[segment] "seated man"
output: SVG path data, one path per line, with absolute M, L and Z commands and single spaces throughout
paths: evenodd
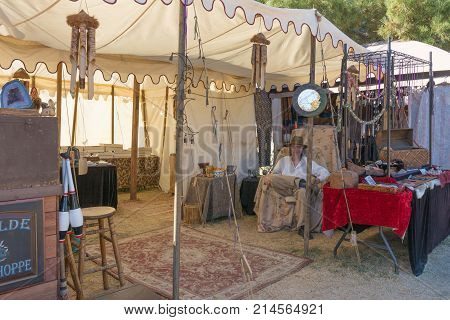
M 255 206 L 254 210 L 258 217 L 258 231 L 263 232 L 271 232 L 286 228 L 298 229 L 304 225 L 304 207 L 307 170 L 306 145 L 304 145 L 302 137 L 294 136 L 291 141 L 290 146 L 290 155 L 280 159 L 275 166 L 271 175 L 265 176 L 261 178 L 255 198 Z M 312 164 L 312 176 L 313 190 L 311 200 L 312 206 L 311 211 L 311 231 L 319 230 L 320 226 L 322 214 L 321 209 L 321 192 L 319 184 L 327 179 L 329 175 L 328 170 L 313 161 Z
M 307 146 L 303 144 L 303 138 L 298 136 L 294 136 L 291 141 L 290 146 L 290 155 L 282 158 L 278 161 L 274 168 L 272 172 L 274 174 L 279 174 L 287 176 L 293 176 L 305 181 L 307 176 L 307 167 L 306 148 Z M 319 179 L 322 182 L 326 180 L 330 174 L 327 169 L 317 164 L 316 162 L 312 161 L 312 172 L 313 180 Z

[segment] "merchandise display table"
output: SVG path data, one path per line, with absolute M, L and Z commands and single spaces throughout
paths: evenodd
M 259 182 L 260 177 L 248 177 L 243 179 L 241 184 L 240 191 L 240 200 L 242 207 L 244 211 L 247 215 L 252 215 L 256 214 L 253 211 L 255 203 L 254 200 L 257 189 Z
M 117 208 L 118 199 L 117 196 L 118 189 L 117 188 L 117 173 L 116 166 L 106 163 L 102 163 L 98 164 L 88 164 L 88 171 L 86 175 L 78 175 L 77 173 L 76 180 L 80 205 L 81 208 L 101 206 L 105 206 Z
M 229 213 L 231 213 L 231 205 L 227 182 L 227 177 L 229 181 L 233 203 L 235 200 L 235 193 L 236 175 L 232 174 L 227 176 L 210 178 L 201 176 L 192 177 L 190 183 L 184 204 L 193 204 L 198 203 L 200 208 L 201 214 L 202 222 L 211 221 L 218 218 L 224 217 L 228 217 Z
M 411 213 L 411 208 L 412 192 L 408 190 L 395 194 L 354 188 L 349 188 L 345 190 L 348 201 L 349 208 L 353 224 L 388 227 L 393 229 L 396 234 L 402 238 L 407 230 Z M 323 187 L 323 221 L 322 228 L 324 231 L 346 226 L 349 222 L 343 189 L 332 189 L 328 184 Z M 395 180 L 388 178 L 375 179 L 381 182 L 395 183 Z
M 351 218 L 353 225 L 378 226 L 380 235 L 385 245 L 384 247 L 376 246 L 379 248 L 387 249 L 394 263 L 395 268 L 395 272 L 398 272 L 398 264 L 394 253 L 388 241 L 383 232 L 383 227 L 391 228 L 399 237 L 403 238 L 407 230 L 409 224 L 411 213 L 411 201 L 413 196 L 411 191 L 407 190 L 395 194 L 354 188 L 345 189 Z M 323 187 L 323 218 L 322 229 L 323 231 L 341 228 L 346 226 L 344 233 L 336 245 L 334 252 L 336 254 L 338 248 L 347 235 L 351 231 L 348 226 L 349 220 L 345 198 L 343 189 L 332 189 L 328 184 Z M 380 182 L 394 183 L 396 181 L 391 178 L 380 178 L 376 180 Z

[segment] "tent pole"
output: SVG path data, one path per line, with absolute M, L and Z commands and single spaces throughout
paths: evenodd
M 57 82 L 56 103 L 57 112 L 58 124 L 58 149 L 61 143 L 61 128 L 62 108 L 62 63 L 59 63 L 57 69 Z
M 115 113 L 115 91 L 114 84 L 111 89 L 111 98 L 112 96 L 111 109 L 111 144 L 114 144 L 114 135 L 115 117 L 114 119 Z
M 136 79 L 136 75 L 134 78 L 133 91 L 133 102 L 132 125 L 132 143 L 131 154 L 130 177 L 130 200 L 137 200 L 137 172 L 138 140 L 139 118 L 139 104 L 140 86 Z
M 430 166 L 432 163 L 432 126 L 433 122 L 432 119 L 434 112 L 433 102 L 434 98 L 434 90 L 432 64 L 432 53 L 430 50 L 429 57 L 429 156 Z
M 148 148 L 150 147 L 150 141 L 148 129 L 147 124 L 146 102 L 145 95 L 145 90 L 142 89 L 141 92 L 141 96 L 140 96 L 142 104 L 141 108 L 143 121 L 144 127 L 144 133 L 145 147 Z
M 390 165 L 391 159 L 390 154 L 391 138 L 391 80 L 392 82 L 391 75 L 392 75 L 391 70 L 392 66 L 391 61 L 392 54 L 391 49 L 391 39 L 389 36 L 388 40 L 387 63 L 386 74 L 385 72 L 387 88 L 385 88 L 387 97 L 386 101 L 387 101 L 387 138 L 387 176 L 390 177 Z
M 347 87 L 346 75 L 347 65 L 347 44 L 344 44 L 343 49 L 343 59 L 341 69 L 340 85 L 341 87 L 340 98 L 341 120 L 341 146 L 340 150 L 341 154 L 341 167 L 346 166 L 346 158 L 347 156 L 346 151 L 347 135 L 346 133 L 347 129 L 347 125 L 345 116 L 346 110 L 344 107 L 346 103 L 346 96 L 344 91 Z
M 313 135 L 314 117 L 308 117 L 308 128 L 307 133 L 308 137 L 307 142 L 307 175 L 306 194 L 305 209 L 304 240 L 304 254 L 309 256 L 309 248 L 310 226 L 311 205 L 310 204 L 311 196 L 312 172 L 313 140 Z M 316 37 L 311 34 L 310 51 L 310 83 L 313 84 L 315 83 L 315 68 L 316 46 Z
M 186 31 L 185 27 L 187 11 L 185 2 L 181 1 L 179 4 L 179 26 L 178 49 L 178 64 L 177 85 L 176 89 L 177 95 L 176 134 L 176 169 L 175 174 L 176 178 L 175 193 L 174 227 L 173 250 L 173 300 L 179 300 L 180 257 L 180 240 L 181 218 L 182 206 L 183 184 L 182 168 L 183 134 L 184 93 L 184 89 L 185 83 L 184 78 L 185 74 L 186 44 Z
M 75 101 L 73 117 L 72 132 L 71 142 L 71 146 L 74 146 L 76 142 L 76 130 L 77 122 L 78 106 L 79 88 L 78 82 L 77 81 L 75 92 Z

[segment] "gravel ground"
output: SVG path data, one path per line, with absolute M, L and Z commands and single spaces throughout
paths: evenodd
M 336 232 L 331 239 L 316 233 L 310 244 L 310 257 L 314 262 L 301 270 L 255 293 L 253 299 L 450 299 L 450 238 L 446 239 L 433 251 L 423 274 L 417 278 L 412 274 L 409 265 L 407 244 L 391 232 L 386 232 L 397 256 L 401 268 L 399 276 L 393 273 L 393 265 L 385 252 L 376 251 L 360 244 L 361 264 L 357 262 L 355 250 L 349 243 L 344 243 L 339 250 L 337 258 L 333 257 L 332 250 L 341 233 Z M 171 226 L 173 222 L 173 197 L 156 190 L 152 190 L 139 193 L 139 200 L 132 202 L 127 200 L 129 195 L 125 193 L 119 194 L 119 207 L 115 220 L 119 239 Z M 256 216 L 245 216 L 238 220 L 241 238 L 244 243 L 269 249 L 303 256 L 303 240 L 296 232 L 282 231 L 271 233 L 258 233 L 256 229 Z M 193 228 L 227 239 L 232 239 L 233 227 L 226 219 L 200 226 L 193 226 Z M 87 298 L 102 291 L 101 274 L 97 273 L 85 278 L 85 290 Z M 376 227 L 360 233 L 359 238 L 367 241 L 380 242 Z M 87 243 L 96 243 L 98 238 L 91 236 Z M 111 287 L 117 286 L 117 282 L 111 279 Z

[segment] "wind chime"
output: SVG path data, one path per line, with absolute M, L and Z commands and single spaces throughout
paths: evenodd
M 78 14 L 67 16 L 67 24 L 72 27 L 70 58 L 72 67 L 71 72 L 70 92 L 73 98 L 75 96 L 77 68 L 79 69 L 79 89 L 85 89 L 85 78 L 88 77 L 88 99 L 91 100 L 94 96 L 94 82 L 95 48 L 95 30 L 98 28 L 99 24 L 98 20 L 93 17 L 88 15 L 85 11 L 81 10 Z
M 264 89 L 265 85 L 265 77 L 267 61 L 267 47 L 270 43 L 262 33 L 258 33 L 249 40 L 253 43 L 252 56 L 251 62 L 252 64 L 252 87 L 259 89 Z

